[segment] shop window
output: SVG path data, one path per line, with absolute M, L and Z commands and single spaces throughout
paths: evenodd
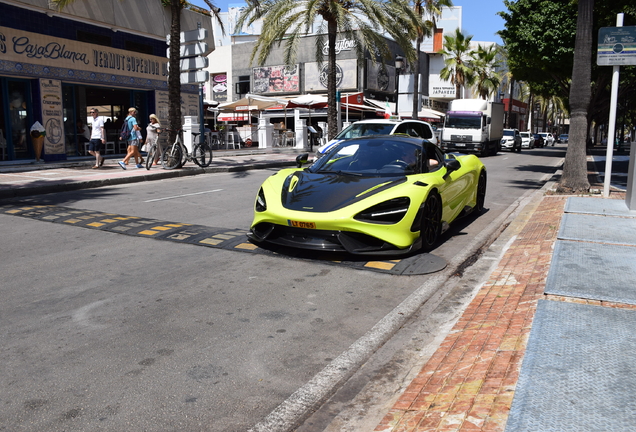
M 81 30 L 77 30 L 77 41 L 84 42 L 98 45 L 112 47 L 112 38 L 108 36 L 102 35 Z
M 238 77 L 238 81 L 235 85 L 235 92 L 237 95 L 241 95 L 249 93 L 250 89 L 250 77 L 249 75 L 247 76 L 240 76 Z

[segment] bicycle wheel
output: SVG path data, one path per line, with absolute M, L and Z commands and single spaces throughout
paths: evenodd
M 201 144 L 195 144 L 193 152 L 193 159 L 196 164 L 200 167 L 204 168 L 209 166 L 213 158 L 212 151 L 211 147 L 205 142 Z
M 179 168 L 183 167 L 186 163 L 188 161 L 192 159 L 192 155 L 189 153 L 187 148 L 181 142 L 180 146 L 182 155 L 181 162 L 179 166 Z
M 157 149 L 157 145 L 153 144 L 147 154 L 147 157 L 145 162 L 145 166 L 147 170 L 149 170 L 154 160 Z
M 181 146 L 176 143 L 166 149 L 163 154 L 161 160 L 163 168 L 171 170 L 182 166 L 181 162 L 183 157 L 183 153 L 181 149 Z

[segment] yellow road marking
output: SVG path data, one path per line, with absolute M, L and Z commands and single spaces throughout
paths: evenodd
M 396 265 L 385 262 L 373 261 L 371 261 L 367 263 L 366 262 L 365 267 L 375 268 L 385 270 L 390 270 Z

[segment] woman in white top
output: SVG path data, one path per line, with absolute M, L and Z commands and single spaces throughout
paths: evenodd
M 149 151 L 153 144 L 157 143 L 159 133 L 161 133 L 161 126 L 158 117 L 154 114 L 150 114 L 149 118 L 150 122 L 147 127 L 146 147 Z M 158 150 L 160 150 L 155 153 L 153 165 L 157 165 L 159 160 L 160 155 L 162 152 L 158 144 Z

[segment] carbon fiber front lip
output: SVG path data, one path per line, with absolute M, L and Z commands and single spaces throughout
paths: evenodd
M 302 249 L 332 252 L 345 252 L 357 255 L 403 255 L 408 254 L 415 250 L 419 250 L 421 243 L 419 239 L 408 248 L 400 249 L 391 244 L 365 234 L 340 231 L 335 231 L 304 229 L 264 223 L 252 228 L 247 238 L 256 243 L 269 243 L 281 246 Z

